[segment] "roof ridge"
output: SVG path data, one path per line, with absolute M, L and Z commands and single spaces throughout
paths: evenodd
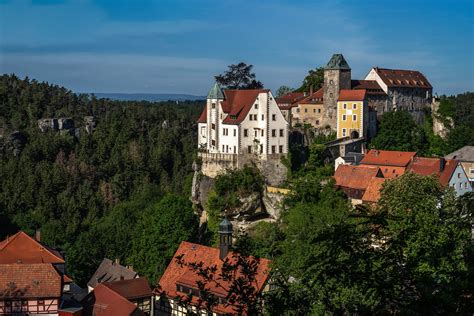
M 6 242 L 0 247 L 0 250 L 2 250 L 16 238 L 20 233 L 24 233 L 24 232 L 20 230 L 21 231 L 19 231 L 13 235 L 11 236 L 7 236 Z
M 136 305 L 126 298 L 111 288 L 104 283 L 108 283 L 106 282 L 103 283 L 99 283 L 96 288 L 100 286 L 101 285 L 102 285 L 109 290 L 122 299 L 126 301 L 126 302 L 135 306 L 138 308 Z

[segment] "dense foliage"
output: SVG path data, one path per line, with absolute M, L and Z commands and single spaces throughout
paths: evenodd
M 302 92 L 309 92 L 312 88 L 315 93 L 317 91 L 323 86 L 324 82 L 324 68 L 322 67 L 317 67 L 319 68 L 309 70 L 307 75 L 304 79 L 301 86 L 295 91 Z
M 424 124 L 419 126 L 414 122 L 410 114 L 405 111 L 389 112 L 384 114 L 382 118 L 377 136 L 371 142 L 370 146 L 379 149 L 394 150 L 417 151 L 419 155 L 432 156 L 443 156 L 464 146 L 469 145 L 474 145 L 474 93 L 466 93 L 455 96 L 441 98 L 439 108 L 437 112 L 432 114 L 445 126 L 447 133 L 444 139 L 433 133 L 433 119 L 430 115 L 426 115 Z
M 0 79 L 0 132 L 4 135 L 0 139 L 0 219 L 2 226 L 0 239 L 20 229 L 32 234 L 35 229 L 41 229 L 44 243 L 63 249 L 68 259 L 68 271 L 80 284 L 84 284 L 104 257 L 121 259 L 124 264 L 132 264 L 138 268 L 140 273 L 149 276 L 156 276 L 163 268 L 163 263 L 158 267 L 146 266 L 152 259 L 141 261 L 140 253 L 150 246 L 149 237 L 135 233 L 145 230 L 153 234 L 164 233 L 163 227 L 168 225 L 170 216 L 159 202 L 166 192 L 188 197 L 192 178 L 192 164 L 197 147 L 194 123 L 203 106 L 202 102 L 162 103 L 112 101 L 87 95 L 77 95 L 64 88 L 26 79 L 22 80 L 14 76 L 2 75 Z M 190 205 L 181 202 L 180 218 L 185 220 L 184 225 L 176 225 L 166 253 L 156 253 L 153 258 L 162 256 L 161 260 L 165 260 L 181 240 L 194 236 L 196 229 Z M 43 133 L 39 130 L 37 119 L 54 117 L 72 117 L 80 135 L 64 131 L 48 131 Z M 86 133 L 83 127 L 84 116 L 93 116 L 97 126 L 91 134 Z M 10 136 L 13 131 L 19 131 L 25 140 L 23 144 Z M 145 214 L 154 219 L 144 223 Z

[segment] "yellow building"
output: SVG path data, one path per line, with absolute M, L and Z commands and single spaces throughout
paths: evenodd
M 339 97 L 337 103 L 337 138 L 347 137 L 356 138 L 367 137 L 368 124 L 369 120 L 369 112 L 366 97 L 366 90 L 340 90 Z

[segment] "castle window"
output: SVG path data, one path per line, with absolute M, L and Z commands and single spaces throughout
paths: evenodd
M 272 154 L 275 154 L 276 152 L 276 147 L 274 144 L 272 147 L 271 145 L 271 150 Z
M 276 121 L 276 114 L 272 114 L 272 121 Z
M 264 130 L 262 128 L 261 132 L 261 136 L 264 137 Z
M 264 121 L 264 114 L 261 115 L 261 120 Z
M 342 115 L 342 120 L 345 121 L 346 121 L 346 115 Z
M 244 129 L 244 137 L 248 137 L 248 130 L 246 129 Z
M 357 109 L 357 104 L 354 103 L 353 105 L 353 109 Z
M 284 131 L 285 130 L 281 129 L 279 131 L 279 136 L 282 137 L 284 136 Z
M 321 109 L 318 109 L 318 113 L 321 113 Z
M 228 135 L 228 130 L 229 129 L 225 128 L 223 130 L 223 135 L 226 136 Z
M 330 97 L 332 98 L 333 97 L 333 93 L 330 93 Z
M 251 122 L 253 119 L 253 114 L 250 114 L 249 119 Z
M 316 109 L 313 109 L 313 112 L 316 113 Z
M 260 154 L 264 153 L 263 152 L 263 145 L 260 145 Z
M 250 154 L 252 151 L 252 146 L 248 146 L 248 153 Z
M 256 109 L 258 109 L 258 104 L 255 104 L 254 107 Z
M 305 108 L 305 112 L 306 114 L 308 109 L 306 108 Z
M 357 121 L 357 115 L 353 115 L 353 121 Z
M 215 124 L 211 124 L 211 127 L 214 131 L 216 128 Z
M 279 152 L 282 153 L 283 153 L 283 145 L 280 145 L 279 148 Z
M 254 137 L 257 137 L 258 136 L 258 132 L 256 129 L 254 132 Z
M 236 148 L 236 146 L 234 146 L 234 153 L 237 153 Z
M 316 125 L 319 125 L 320 123 L 319 119 L 318 121 L 317 119 L 315 122 Z
M 276 129 L 272 129 L 272 137 L 276 137 Z
M 346 128 L 343 128 L 342 131 L 342 136 L 345 137 L 346 135 Z
M 330 80 L 330 84 L 333 85 L 334 83 L 334 81 L 332 80 Z
M 211 140 L 211 144 L 214 148 L 216 144 L 216 141 L 215 140 Z
M 299 113 L 300 111 L 299 107 L 298 109 L 297 107 L 296 112 Z
M 214 109 L 216 108 L 216 103 L 213 102 L 211 106 L 213 110 Z
M 343 108 L 346 109 L 347 109 L 347 104 L 343 104 Z
M 233 135 L 235 138 L 237 131 L 235 128 L 233 131 Z

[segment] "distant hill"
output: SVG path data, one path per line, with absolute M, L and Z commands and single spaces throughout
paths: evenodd
M 184 94 L 157 94 L 135 93 L 90 93 L 95 95 L 98 98 L 107 98 L 112 100 L 129 101 L 148 101 L 152 102 L 157 101 L 166 101 L 170 100 L 173 101 L 177 101 L 192 100 L 190 101 L 199 100 L 203 100 L 207 97 L 203 96 L 200 96 Z

